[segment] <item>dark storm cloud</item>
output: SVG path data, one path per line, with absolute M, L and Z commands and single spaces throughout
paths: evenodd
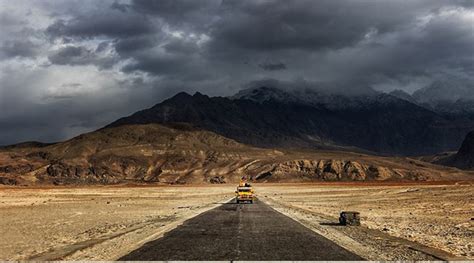
M 120 87 L 119 92 L 108 89 L 111 94 L 103 91 L 84 92 L 84 89 L 94 83 L 97 79 L 89 79 L 85 82 L 78 83 L 69 81 L 67 76 L 65 81 L 62 85 L 55 77 L 54 81 L 45 83 L 57 88 L 61 92 L 54 92 L 38 93 L 44 85 L 37 82 L 43 82 L 48 68 L 42 68 L 40 72 L 30 71 L 23 73 L 13 69 L 6 69 L 3 73 L 8 75 L 8 79 L 2 79 L 2 85 L 0 85 L 0 131 L 0 145 L 10 144 L 15 142 L 37 140 L 45 142 L 52 142 L 69 138 L 78 134 L 93 130 L 106 125 L 112 120 L 141 109 L 145 105 L 150 106 L 156 103 L 154 98 L 163 96 L 160 90 L 155 90 L 144 87 L 133 86 L 133 78 L 115 84 Z M 105 91 L 108 87 L 102 87 Z M 34 98 L 39 96 L 40 100 Z
M 100 52 L 104 51 L 109 47 L 111 43 L 108 41 L 104 41 L 102 42 L 97 46 L 96 51 L 96 52 Z
M 136 36 L 120 39 L 115 43 L 115 50 L 121 55 L 126 58 L 130 56 L 134 53 L 141 52 L 148 49 L 152 48 L 158 45 L 160 38 L 155 35 L 144 35 L 142 36 Z
M 267 62 L 259 64 L 259 68 L 260 67 L 263 69 L 268 71 L 283 70 L 287 69 L 287 68 L 285 64 L 281 62 L 277 63 L 270 63 Z
M 197 81 L 206 80 L 212 77 L 207 73 L 208 69 L 202 65 L 200 61 L 194 58 L 190 58 L 189 56 L 180 54 L 168 54 L 151 56 L 145 52 L 134 56 L 134 62 L 128 64 L 122 68 L 123 72 L 130 73 L 138 71 L 149 73 L 156 76 L 179 79 L 183 81 Z M 189 83 L 185 85 L 191 85 Z
M 105 10 L 104 12 L 96 12 L 89 14 L 81 14 L 69 20 L 59 19 L 47 28 L 46 31 L 51 37 L 71 37 L 88 38 L 104 36 L 117 37 L 119 38 L 152 33 L 155 31 L 155 24 L 145 16 L 138 14 L 118 12 L 120 11 Z
M 161 76 L 165 74 L 182 75 L 184 79 L 187 74 L 195 75 L 195 70 L 186 64 L 197 59 L 202 61 L 196 64 L 211 64 L 222 70 L 233 70 L 246 71 L 245 67 L 235 67 L 236 63 L 264 60 L 268 57 L 275 57 L 295 65 L 288 73 L 307 74 L 299 71 L 298 64 L 306 63 L 308 69 L 315 67 L 321 68 L 321 75 L 329 77 L 337 72 L 345 72 L 347 80 L 355 77 L 367 83 L 371 82 L 372 75 L 382 75 L 390 78 L 405 74 L 424 74 L 426 63 L 435 64 L 440 62 L 439 57 L 445 57 L 448 61 L 452 55 L 459 61 L 459 51 L 470 51 L 462 48 L 453 48 L 452 42 L 465 37 L 459 28 L 459 21 L 438 21 L 438 26 L 430 24 L 420 32 L 410 32 L 409 29 L 417 26 L 417 20 L 426 15 L 439 13 L 442 8 L 469 5 L 466 1 L 417 0 L 408 2 L 394 1 L 351 1 L 347 0 L 295 1 L 192 1 L 186 0 L 146 1 L 136 0 L 128 4 L 113 2 L 108 10 L 95 11 L 88 14 L 79 14 L 68 20 L 58 20 L 46 29 L 49 34 L 58 37 L 110 37 L 117 53 L 123 59 L 130 59 L 129 64 L 122 67 L 126 72 L 141 71 Z M 257 63 L 260 68 L 270 71 L 286 69 L 286 65 L 269 65 Z M 191 33 L 195 36 L 205 35 L 209 41 L 199 45 L 196 40 L 186 39 Z M 325 64 L 314 63 L 310 58 L 323 60 Z M 354 63 L 340 63 L 344 60 L 358 60 Z M 409 60 L 409 67 L 403 66 L 402 60 Z M 178 38 L 170 36 L 170 32 L 182 35 Z M 241 75 L 234 72 L 222 72 L 225 74 Z M 372 49 L 374 54 L 378 54 L 379 59 L 371 55 Z M 192 56 L 187 61 L 182 55 Z M 360 54 L 364 54 L 369 59 L 364 59 Z
M 123 12 L 127 12 L 130 6 L 126 4 L 122 4 L 117 2 L 116 0 L 115 3 L 114 1 L 110 7 L 113 9 L 119 10 L 119 11 Z
M 0 59 L 25 58 L 34 58 L 40 50 L 40 45 L 34 41 L 35 34 L 39 34 L 30 27 L 24 19 L 4 11 L 0 13 L 0 23 L 1 27 L 0 38 Z
M 474 0 L 388 0 L 384 1 L 370 0 L 300 0 L 296 1 L 276 0 L 168 0 L 50 1 L 32 1 L 30 6 L 16 6 L 14 1 L 4 2 L 14 7 L 0 14 L 0 66 L 2 70 L 0 90 L 1 127 L 11 127 L 0 131 L 3 143 L 32 138 L 29 129 L 40 131 L 42 135 L 33 138 L 51 140 L 59 139 L 104 125 L 115 118 L 152 105 L 179 91 L 199 91 L 212 95 L 231 95 L 243 86 L 268 85 L 296 88 L 303 87 L 330 90 L 348 89 L 353 93 L 370 91 L 371 86 L 395 83 L 400 88 L 438 78 L 457 78 L 472 82 L 474 74 Z M 62 113 L 55 121 L 48 117 L 57 112 Z M 88 85 L 100 81 L 97 87 Z M 69 127 L 66 131 L 59 126 Z
M 62 65 L 94 65 L 100 68 L 108 68 L 115 64 L 117 58 L 113 56 L 100 57 L 99 54 L 106 47 L 100 45 L 104 43 L 100 43 L 96 50 L 100 50 L 95 52 L 85 47 L 81 46 L 67 46 L 58 50 L 49 56 L 48 57 L 49 61 L 53 64 Z
M 158 75 L 168 74 L 172 74 L 177 73 L 183 71 L 186 64 L 186 57 L 164 56 L 149 56 L 145 55 L 143 56 L 137 56 L 135 57 L 137 61 L 126 65 L 123 69 L 124 72 L 132 72 L 138 70 L 151 73 Z
M 190 41 L 172 40 L 165 44 L 163 47 L 168 53 L 187 54 L 192 54 L 198 52 L 199 52 L 199 46 L 194 42 Z
M 330 0 L 308 1 L 228 1 L 224 2 L 222 10 L 224 14 L 213 29 L 212 34 L 216 45 L 226 45 L 235 46 L 245 49 L 252 49 L 262 51 L 267 51 L 277 49 L 303 49 L 314 50 L 327 48 L 334 49 L 353 45 L 362 39 L 371 28 L 376 28 L 381 32 L 386 32 L 396 29 L 400 23 L 404 23 L 413 19 L 412 14 L 413 10 L 404 10 L 405 5 L 395 4 L 391 1 L 382 2 L 366 1 L 334 1 Z
M 66 47 L 59 50 L 59 51 L 52 55 L 48 57 L 51 62 L 57 64 L 68 64 L 74 61 L 75 60 L 82 60 L 90 56 L 91 51 L 83 47 L 69 46 Z
M 217 1 L 201 0 L 203 1 L 185 0 L 162 0 L 158 1 L 138 0 L 134 0 L 132 4 L 133 8 L 139 12 L 156 14 L 161 15 L 170 15 L 174 16 L 180 14 L 185 14 L 190 12 L 194 12 L 198 11 L 208 5 L 216 2 Z
M 27 25 L 26 21 L 14 15 L 4 11 L 0 12 L 0 24 L 4 27 L 21 26 L 25 26 Z
M 198 1 L 190 0 L 162 0 L 158 1 L 136 0 L 132 0 L 131 8 L 137 12 L 157 16 L 169 22 L 171 26 L 181 26 L 186 25 L 195 28 L 201 28 L 206 26 L 213 22 L 213 18 L 217 15 L 218 9 L 220 7 L 222 0 L 202 0 Z
M 189 33 L 207 33 L 214 25 L 217 20 L 221 19 L 221 8 L 223 0 L 202 0 L 198 1 L 188 0 L 166 0 L 158 1 L 132 0 L 130 6 L 130 10 L 156 18 L 165 23 L 168 28 L 172 30 L 178 30 Z
M 2 57 L 6 58 L 23 57 L 27 58 L 29 57 L 33 57 L 37 54 L 38 50 L 38 45 L 35 44 L 28 40 L 24 41 L 20 40 L 6 40 L 0 47 L 0 58 Z
M 351 82 L 362 80 L 367 83 L 372 83 L 377 80 L 377 76 L 385 78 L 400 79 L 408 77 L 416 78 L 422 76 L 432 78 L 448 68 L 470 70 L 472 75 L 474 47 L 474 34 L 471 21 L 461 19 L 459 14 L 451 10 L 439 10 L 421 26 L 386 34 L 375 33 L 371 39 L 354 47 L 348 48 L 338 53 L 328 54 L 324 62 L 330 71 L 334 72 L 338 71 Z

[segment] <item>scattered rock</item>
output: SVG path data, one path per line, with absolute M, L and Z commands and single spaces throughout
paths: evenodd
M 213 176 L 215 177 L 210 178 L 209 182 L 213 184 L 222 184 L 226 183 L 224 176 Z
M 16 165 L 9 165 L 0 167 L 0 173 L 11 173 L 22 174 L 30 172 L 34 169 L 33 165 L 29 164 L 20 164 Z
M 47 160 L 51 159 L 51 154 L 47 152 L 41 151 L 37 152 L 33 152 L 26 155 L 29 158 L 34 158 Z
M 17 185 L 17 181 L 15 179 L 3 177 L 0 177 L 0 184 L 5 185 Z
M 293 174 L 311 178 L 330 181 L 339 180 L 344 180 L 361 181 L 370 179 L 381 180 L 386 180 L 391 178 L 400 177 L 399 173 L 391 170 L 385 167 L 380 167 L 365 165 L 359 162 L 343 160 L 294 160 L 278 164 L 271 167 L 266 171 L 262 172 L 257 176 L 257 180 L 265 178 L 269 178 L 274 175 L 280 177 Z
M 257 180 L 261 180 L 266 179 L 272 176 L 272 173 L 270 172 L 263 172 L 265 173 L 258 174 L 255 179 Z

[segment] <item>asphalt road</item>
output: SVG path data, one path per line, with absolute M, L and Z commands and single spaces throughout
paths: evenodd
M 166 234 L 161 238 L 147 243 L 140 248 L 121 258 L 120 260 L 362 260 L 362 258 L 340 247 L 323 236 L 319 235 L 290 218 L 276 211 L 269 206 L 257 200 L 254 204 L 243 204 L 227 203 L 188 220 L 182 225 Z

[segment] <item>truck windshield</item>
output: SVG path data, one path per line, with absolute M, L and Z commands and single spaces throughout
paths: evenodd
M 237 191 L 241 192 L 250 192 L 250 190 L 248 189 L 241 189 Z

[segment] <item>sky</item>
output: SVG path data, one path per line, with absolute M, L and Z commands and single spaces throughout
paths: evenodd
M 437 80 L 459 79 L 472 81 L 474 74 L 474 0 L 293 0 L 155 0 L 44 0 L 38 1 L 0 0 L 0 145 L 34 140 L 48 142 L 61 140 L 102 127 L 118 118 L 151 106 L 181 91 L 192 93 L 197 91 L 213 96 L 228 96 L 257 83 L 284 83 L 284 85 L 311 86 L 315 83 L 328 83 L 357 92 L 369 88 L 384 91 L 399 89 L 412 92 Z

